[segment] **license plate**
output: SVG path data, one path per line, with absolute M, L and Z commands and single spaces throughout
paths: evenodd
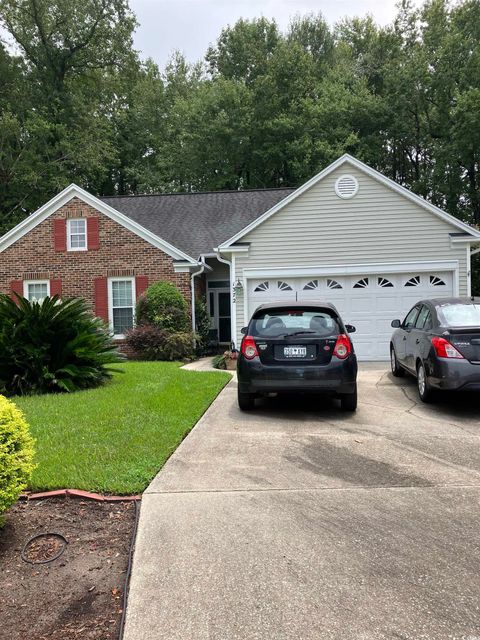
M 288 346 L 284 347 L 284 356 L 287 357 L 294 357 L 299 358 L 306 357 L 307 355 L 307 347 L 305 346 Z

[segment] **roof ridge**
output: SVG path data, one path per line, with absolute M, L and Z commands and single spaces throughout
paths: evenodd
M 169 192 L 149 194 L 127 194 L 121 195 L 99 196 L 101 200 L 111 199 L 126 198 L 160 197 L 161 196 L 198 195 L 233 193 L 258 192 L 278 191 L 285 190 L 294 190 L 298 187 L 273 187 L 261 188 L 241 189 L 219 190 L 188 192 Z

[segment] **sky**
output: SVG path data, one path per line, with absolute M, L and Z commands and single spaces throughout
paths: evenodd
M 162 69 L 168 60 L 173 50 L 177 49 L 185 54 L 188 61 L 193 62 L 203 57 L 209 45 L 215 42 L 222 28 L 229 24 L 233 24 L 240 18 L 251 18 L 263 16 L 270 18 L 275 18 L 281 29 L 285 29 L 294 15 L 321 12 L 329 23 L 333 24 L 345 16 L 362 16 L 370 13 L 380 25 L 388 24 L 396 14 L 396 0 L 236 0 L 130 0 L 130 6 L 135 13 L 140 24 L 135 35 L 135 46 L 141 53 L 142 58 L 151 57 Z

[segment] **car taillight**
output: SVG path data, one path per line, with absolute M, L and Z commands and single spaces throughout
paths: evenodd
M 351 342 L 347 335 L 341 333 L 338 337 L 334 348 L 333 355 L 340 359 L 345 359 L 352 351 Z
M 242 341 L 241 346 L 241 351 L 245 358 L 250 360 L 259 355 L 253 336 L 245 336 Z
M 447 358 L 464 359 L 464 356 L 448 341 L 442 337 L 433 336 L 431 340 L 433 346 L 435 350 L 437 356 L 443 358 Z

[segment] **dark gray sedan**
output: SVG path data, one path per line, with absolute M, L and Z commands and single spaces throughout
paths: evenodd
M 418 389 L 421 400 L 427 402 L 431 400 L 436 390 L 463 391 L 480 391 L 480 298 L 448 298 L 419 301 L 409 312 L 403 321 L 395 320 L 391 323 L 396 330 L 393 334 L 390 345 L 391 367 L 394 376 L 402 376 L 406 372 L 413 374 L 417 379 Z

